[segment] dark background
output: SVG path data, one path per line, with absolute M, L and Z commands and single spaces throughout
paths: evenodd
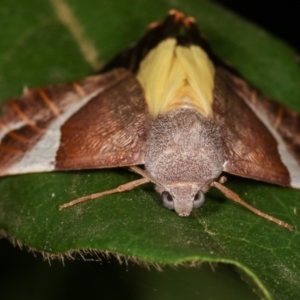
M 107 290 L 102 288 L 101 295 L 115 300 L 120 293 L 127 299 L 138 299 L 139 297 L 131 290 L 138 285 L 142 289 L 149 290 L 148 295 L 150 299 L 155 299 L 155 290 L 147 281 L 141 282 L 139 273 L 131 269 L 133 268 L 124 266 L 120 269 L 118 262 L 104 260 L 102 264 L 89 262 L 84 262 L 79 258 L 78 260 L 66 262 L 66 267 L 62 268 L 61 263 L 56 261 L 52 263 L 52 267 L 49 267 L 48 263 L 43 261 L 40 255 L 36 257 L 26 252 L 13 247 L 7 240 L 0 240 L 0 288 L 3 299 L 16 299 L 23 294 L 26 299 L 26 294 L 30 294 L 32 299 L 37 299 L 41 297 L 44 299 L 59 299 L 78 298 L 86 296 L 96 295 L 99 291 L 99 281 L 102 281 L 102 287 L 106 286 Z M 300 54 L 300 45 L 299 30 L 300 26 L 299 17 L 299 1 L 275 0 L 263 0 L 259 1 L 249 0 L 238 1 L 226 0 L 219 0 L 218 3 L 265 29 L 289 44 Z M 32 270 L 36 275 L 32 277 L 27 276 L 28 270 Z M 12 292 L 10 286 L 18 286 L 18 288 Z M 45 289 L 48 291 L 46 298 L 44 293 Z M 130 269 L 132 274 L 125 275 Z M 62 290 L 56 285 L 61 285 Z M 170 295 L 166 294 L 167 300 Z M 61 278 L 57 278 L 59 273 Z M 64 293 L 60 293 L 63 289 Z M 45 274 L 41 276 L 38 274 Z
M 300 15 L 299 17 L 300 12 L 299 8 L 300 4 L 299 0 L 259 0 L 261 1 L 253 0 L 216 0 L 215 2 L 219 3 L 223 6 L 235 12 L 243 17 L 265 29 L 289 44 L 300 54 Z

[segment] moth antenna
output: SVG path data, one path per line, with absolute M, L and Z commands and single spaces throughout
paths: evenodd
M 249 210 L 253 212 L 255 214 L 266 219 L 275 223 L 292 231 L 295 230 L 293 226 L 280 220 L 261 211 L 255 208 L 244 201 L 235 193 L 218 182 L 215 181 L 211 183 L 211 186 L 215 187 L 221 191 L 226 197 L 240 204 L 245 207 Z
M 154 179 L 147 171 L 136 166 L 131 166 L 130 165 L 129 170 L 133 171 L 133 172 L 138 174 L 145 178 L 147 178 L 149 182 L 151 182 L 157 185 L 157 186 L 161 186 L 161 184 Z
M 140 178 L 142 179 L 135 180 L 119 186 L 116 188 L 109 190 L 85 196 L 66 203 L 59 206 L 59 210 L 61 210 L 74 205 L 90 200 L 94 199 L 99 198 L 106 195 L 117 193 L 131 190 L 138 186 L 146 183 L 149 182 L 149 178 Z

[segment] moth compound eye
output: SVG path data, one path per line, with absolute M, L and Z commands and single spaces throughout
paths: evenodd
M 193 204 L 193 208 L 198 208 L 202 206 L 204 202 L 205 198 L 204 193 L 201 191 L 200 191 L 195 195 Z
M 173 198 L 169 192 L 165 191 L 162 194 L 162 198 L 163 206 L 166 208 L 171 210 L 174 209 L 174 203 Z

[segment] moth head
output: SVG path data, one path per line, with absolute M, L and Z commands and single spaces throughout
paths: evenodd
M 182 109 L 180 110 L 173 110 L 167 113 L 160 115 L 153 120 L 147 139 L 147 148 L 145 154 L 145 168 L 156 185 L 156 189 L 162 196 L 163 205 L 167 208 L 173 209 L 181 216 L 188 216 L 194 208 L 200 207 L 204 201 L 204 193 L 207 192 L 210 182 L 219 177 L 223 170 L 223 165 L 225 160 L 223 140 L 218 127 L 208 118 L 204 117 L 197 111 L 190 109 Z
M 193 209 L 201 207 L 203 204 L 205 199 L 204 192 L 201 191 L 197 183 L 191 183 L 187 182 L 185 183 L 180 183 L 168 185 L 167 187 L 156 187 L 156 189 L 161 195 L 162 199 L 162 203 L 164 207 L 171 210 L 175 210 L 178 215 L 184 217 L 189 215 Z

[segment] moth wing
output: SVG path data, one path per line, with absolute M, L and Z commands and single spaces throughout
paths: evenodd
M 244 81 L 221 68 L 217 68 L 214 107 L 215 118 L 225 132 L 226 142 L 228 150 L 228 159 L 224 166 L 223 171 L 240 176 L 285 186 L 291 186 L 296 188 L 300 188 L 300 169 L 299 165 L 300 161 L 299 141 L 293 139 L 297 136 L 300 129 L 300 118 L 296 113 L 273 101 L 259 94 Z
M 122 69 L 117 69 L 100 75 L 92 76 L 77 82 L 25 91 L 22 97 L 16 100 L 12 100 L 3 106 L 3 112 L 0 122 L 0 175 L 16 174 L 70 169 L 103 168 L 132 165 L 143 164 L 144 158 L 145 138 L 148 114 L 141 87 L 131 73 Z

